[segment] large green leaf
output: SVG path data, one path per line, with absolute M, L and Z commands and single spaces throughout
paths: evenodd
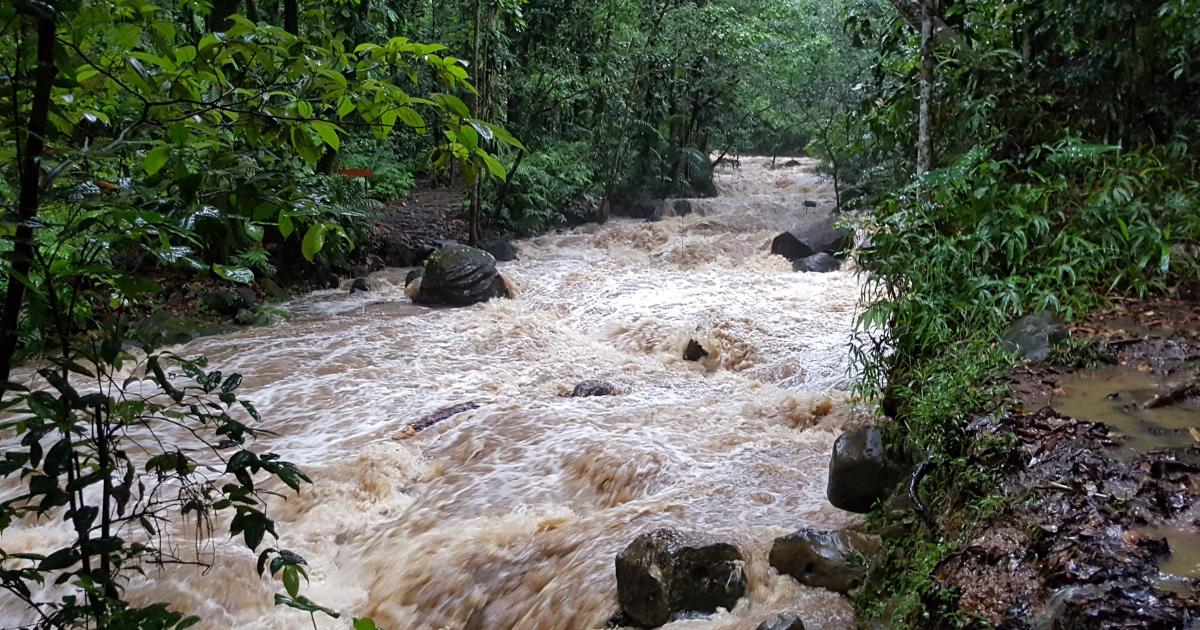
M 254 275 L 253 271 L 245 267 L 226 266 L 217 264 L 213 264 L 213 270 L 218 276 L 227 280 L 243 284 L 248 284 L 252 283 L 254 279 Z
M 340 140 L 337 126 L 326 121 L 312 121 L 311 126 L 325 143 L 336 151 L 340 145 Z
M 329 229 L 328 225 L 324 223 L 315 223 L 309 227 L 302 241 L 302 255 L 310 262 L 314 261 L 315 256 L 324 246 L 326 236 Z
M 170 147 L 167 145 L 160 145 L 148 152 L 143 160 L 143 167 L 148 175 L 154 176 L 165 165 L 169 158 Z

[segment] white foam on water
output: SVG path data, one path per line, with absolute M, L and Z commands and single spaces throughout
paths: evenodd
M 308 559 L 311 582 L 302 589 L 311 599 L 355 616 L 369 615 L 386 628 L 599 628 L 616 610 L 613 559 L 636 535 L 661 527 L 700 531 L 736 542 L 746 552 L 750 592 L 733 611 L 671 624 L 669 628 L 751 628 L 779 611 L 797 611 L 810 629 L 850 626 L 851 608 L 842 597 L 778 576 L 766 564 L 771 539 L 800 527 L 844 527 L 857 519 L 828 505 L 823 496 L 828 454 L 837 432 L 849 420 L 847 347 L 860 288 L 854 269 L 825 274 L 800 274 L 767 250 L 776 233 L 828 213 L 831 184 L 811 174 L 812 160 L 798 168 L 770 170 L 769 160 L 743 158 L 741 170 L 720 170 L 721 198 L 691 201 L 694 213 L 653 223 L 622 219 L 519 242 L 520 260 L 500 265 L 521 296 L 460 309 L 413 306 L 403 295 L 403 269 L 373 274 L 371 293 L 318 292 L 291 303 L 292 321 L 194 341 L 177 352 L 208 355 L 211 366 L 244 374 L 243 395 L 254 401 L 275 436 L 259 443 L 299 464 L 316 483 L 272 508 L 284 546 Z M 304 614 L 270 605 L 278 585 L 254 574 L 254 554 L 217 535 L 213 569 L 172 568 L 132 584 L 129 594 L 136 602 L 165 601 L 204 618 L 203 627 L 286 628 L 309 624 Z M 0 542 L 8 551 L 50 549 L 70 538 L 62 524 L 25 524 L 4 533 Z M 439 409 L 468 400 L 481 404 L 408 439 L 396 439 L 402 426 Z M 619 388 L 620 396 L 575 399 L 563 397 L 583 379 L 607 379 Z M 683 350 L 694 339 L 710 354 L 696 363 L 683 360 Z M 0 621 L 20 620 L 18 603 L 0 603 Z M 344 627 L 346 622 L 318 618 L 319 627 Z

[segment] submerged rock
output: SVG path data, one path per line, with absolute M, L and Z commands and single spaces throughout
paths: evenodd
M 841 262 L 833 256 L 824 252 L 819 253 L 800 259 L 792 261 L 792 265 L 793 271 L 823 273 L 836 271 L 840 268 Z
M 692 211 L 692 205 L 690 201 L 686 199 L 677 199 L 672 204 L 672 210 L 674 215 L 680 217 L 689 215 Z
M 428 259 L 419 286 L 415 281 L 406 288 L 406 292 L 416 303 L 456 306 L 466 306 L 507 295 L 508 291 L 495 266 L 495 258 L 485 251 L 464 245 L 451 245 L 440 250 Z
M 424 267 L 418 267 L 418 268 L 411 270 L 406 274 L 404 283 L 406 287 L 411 284 L 416 280 L 422 278 L 424 273 Z
M 250 309 L 242 309 L 237 312 L 234 318 L 235 323 L 241 326 L 253 326 L 256 322 L 256 315 L 254 311 Z
M 490 253 L 499 262 L 504 262 L 513 261 L 518 259 L 518 254 L 516 248 L 510 241 L 502 239 L 497 239 L 480 244 L 480 249 Z
M 257 304 L 257 297 L 254 291 L 246 287 L 241 287 L 234 289 L 218 289 L 200 295 L 199 300 L 203 306 L 214 312 L 227 317 L 235 317 L 241 310 L 254 308 Z
M 1004 346 L 1010 351 L 1018 353 L 1025 359 L 1031 361 L 1041 361 L 1049 356 L 1054 345 L 1066 339 L 1068 335 L 1064 326 L 1053 314 L 1041 312 L 1024 316 L 1014 322 L 1002 335 Z
M 841 509 L 858 513 L 868 513 L 876 501 L 886 496 L 895 487 L 900 475 L 899 467 L 886 456 L 882 433 L 878 427 L 869 426 L 842 433 L 835 442 L 829 470 L 827 486 L 827 497 L 831 504 Z
M 827 217 L 810 225 L 790 230 L 779 235 L 772 242 L 771 253 L 783 256 L 791 261 L 805 258 L 820 253 L 834 255 L 846 248 L 852 233 L 844 228 L 837 227 L 833 218 Z
M 690 339 L 683 353 L 683 359 L 695 362 L 709 355 L 709 352 L 698 342 Z
M 861 555 L 873 552 L 879 545 L 879 538 L 852 532 L 803 529 L 774 540 L 769 556 L 769 564 L 782 574 L 789 575 L 805 585 L 846 593 L 860 585 L 864 573 L 864 567 L 860 560 Z
M 794 613 L 784 612 L 764 621 L 757 626 L 755 630 L 805 630 L 805 626 L 801 618 Z
M 352 294 L 358 292 L 370 292 L 370 287 L 367 279 L 361 277 L 353 279 L 349 292 Z
M 711 613 L 720 608 L 732 609 L 746 592 L 747 580 L 743 570 L 744 560 L 737 547 L 729 543 L 709 541 L 696 535 L 661 528 L 651 533 L 640 535 L 616 557 L 616 571 L 618 600 L 622 610 L 633 622 L 644 627 L 660 627 L 677 615 L 687 613 Z
M 581 397 L 602 396 L 617 395 L 617 388 L 608 382 L 598 380 L 585 380 L 576 385 L 570 397 Z
M 654 200 L 648 199 L 623 199 L 619 198 L 611 201 L 609 205 L 609 211 L 612 215 L 651 220 L 662 219 L 662 204 Z

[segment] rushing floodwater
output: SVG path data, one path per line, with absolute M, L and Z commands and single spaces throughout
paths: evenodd
M 804 526 L 839 528 L 856 520 L 825 503 L 824 486 L 829 447 L 852 413 L 846 402 L 848 340 L 860 287 L 853 271 L 800 275 L 767 249 L 777 231 L 828 211 L 831 187 L 802 168 L 770 170 L 764 160 L 743 160 L 741 169 L 721 172 L 722 198 L 693 201 L 694 214 L 653 224 L 621 220 L 519 243 L 521 261 L 500 265 L 521 291 L 519 298 L 452 310 L 412 306 L 404 296 L 400 269 L 374 274 L 371 293 L 321 292 L 293 301 L 291 322 L 198 340 L 177 351 L 208 356 L 213 366 L 245 374 L 243 394 L 256 402 L 267 427 L 280 434 L 263 445 L 302 465 L 316 483 L 273 508 L 285 546 L 308 559 L 312 581 L 303 591 L 316 602 L 358 616 L 372 616 L 383 628 L 580 629 L 600 627 L 616 610 L 613 556 L 638 534 L 665 526 L 707 532 L 738 543 L 748 558 L 749 594 L 732 612 L 671 624 L 669 628 L 751 628 L 777 611 L 798 611 L 809 628 L 845 628 L 853 618 L 843 598 L 774 574 L 765 561 L 772 538 Z M 205 619 L 205 628 L 283 628 L 309 625 L 304 614 L 270 605 L 278 585 L 254 574 L 254 554 L 223 538 L 212 570 L 172 569 L 130 589 L 139 601 L 168 601 Z M 66 528 L 55 524 L 12 529 L 0 541 L 9 552 L 53 547 L 70 539 Z M 397 434 L 407 423 L 446 406 L 473 400 L 481 405 L 405 440 Z M 583 379 L 606 379 L 621 388 L 618 396 L 574 399 L 563 396 Z M 680 359 L 689 338 L 711 353 L 697 364 Z M 0 621 L 17 621 L 18 605 L 4 601 Z M 317 619 L 322 627 L 348 627 L 349 621 Z

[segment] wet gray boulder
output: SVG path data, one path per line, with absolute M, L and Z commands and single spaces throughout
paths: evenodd
M 806 630 L 802 620 L 798 615 L 788 612 L 780 613 L 764 621 L 757 626 L 755 630 Z
M 840 268 L 841 262 L 833 256 L 824 252 L 820 252 L 810 256 L 792 261 L 792 265 L 793 271 L 821 273 L 836 271 Z
M 199 300 L 202 306 L 216 313 L 226 317 L 235 317 L 241 310 L 254 308 L 257 304 L 257 297 L 254 291 L 246 287 L 239 287 L 235 289 L 227 288 L 210 291 L 199 296 Z
M 480 248 L 489 253 L 499 262 L 504 262 L 513 261 L 518 259 L 518 254 L 516 248 L 510 241 L 502 239 L 497 239 L 480 244 Z
M 585 380 L 576 385 L 570 397 L 581 397 L 604 396 L 616 395 L 617 391 L 616 387 L 606 381 L 594 380 Z
M 710 541 L 699 536 L 666 529 L 661 529 L 638 537 L 616 557 L 616 571 L 618 601 L 622 610 L 631 621 L 643 627 L 658 627 L 670 621 L 674 616 L 690 613 L 713 613 L 719 608 L 732 609 L 747 590 L 743 556 L 737 547 L 728 543 Z
M 250 309 L 241 309 L 234 317 L 234 321 L 237 325 L 244 326 L 253 326 L 256 322 L 256 315 L 254 311 Z
M 352 282 L 349 291 L 352 294 L 358 292 L 370 292 L 370 288 L 367 278 L 355 278 Z
M 423 277 L 424 273 L 424 267 L 420 267 L 409 271 L 406 275 L 404 283 L 406 287 L 415 280 Z
M 642 198 L 636 199 L 616 198 L 609 203 L 609 211 L 612 215 L 651 220 L 662 219 L 662 204 L 654 200 Z
M 689 215 L 692 211 L 692 205 L 690 201 L 686 199 L 677 199 L 672 204 L 672 211 L 674 215 L 680 217 Z
M 275 281 L 269 278 L 263 278 L 258 284 L 264 294 L 272 300 L 279 302 L 290 300 L 291 296 L 289 292 Z
M 882 434 L 878 427 L 868 426 L 845 432 L 837 438 L 834 445 L 827 482 L 827 497 L 831 504 L 840 509 L 852 512 L 863 513 L 869 512 L 876 501 L 887 496 L 897 484 L 902 472 L 897 464 L 887 457 Z
M 1054 346 L 1067 338 L 1068 334 L 1061 321 L 1051 313 L 1040 312 L 1024 316 L 1014 322 L 1002 335 L 1004 347 L 1010 351 L 1018 354 L 1027 361 L 1040 361 L 1046 359 L 1050 354 Z
M 791 576 L 802 584 L 843 593 L 850 591 L 860 585 L 864 574 L 863 556 L 874 552 L 879 546 L 879 538 L 854 532 L 803 529 L 775 539 L 769 554 L 769 564 L 780 573 Z
M 835 255 L 846 248 L 852 235 L 850 231 L 836 226 L 835 220 L 831 217 L 825 217 L 808 225 L 790 230 L 779 235 L 772 242 L 770 253 L 783 256 L 791 261 L 805 258 L 820 253 Z
M 689 361 L 695 362 L 709 355 L 709 352 L 698 342 L 690 339 L 683 353 L 683 359 Z
M 485 251 L 468 246 L 456 244 L 440 249 L 427 260 L 419 288 L 412 297 L 414 302 L 432 305 L 466 306 L 507 295 L 504 282 L 497 271 L 495 258 Z

